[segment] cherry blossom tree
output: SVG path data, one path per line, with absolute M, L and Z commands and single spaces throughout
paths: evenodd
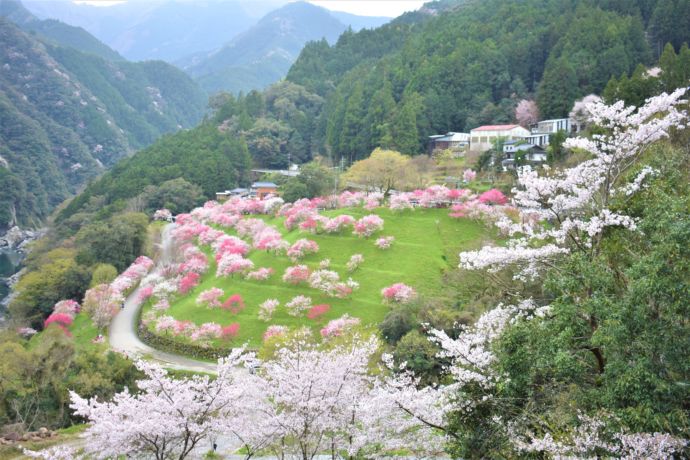
M 318 252 L 319 248 L 318 244 L 312 240 L 302 239 L 298 239 L 287 251 L 287 255 L 293 262 L 293 263 L 309 254 L 312 254 Z
M 358 236 L 367 238 L 371 236 L 375 232 L 383 230 L 384 220 L 375 214 L 371 214 L 363 217 L 355 222 L 354 227 L 353 233 Z
M 385 237 L 382 237 L 378 238 L 375 242 L 376 247 L 383 250 L 389 249 L 392 245 L 395 239 L 393 236 L 389 236 Z
M 357 270 L 362 263 L 364 262 L 364 258 L 362 254 L 353 254 L 350 258 L 346 265 L 347 270 L 351 273 Z
M 202 306 L 206 306 L 212 308 L 220 307 L 221 303 L 220 298 L 224 295 L 224 291 L 221 288 L 214 287 L 205 291 L 204 291 L 199 294 L 196 300 L 196 304 Z
M 539 110 L 537 105 L 535 101 L 531 100 L 524 99 L 519 101 L 515 109 L 515 118 L 518 123 L 519 124 L 524 127 L 529 128 L 529 126 L 538 122 L 539 118 Z
M 630 184 L 623 181 L 625 175 L 652 143 L 667 137 L 670 129 L 687 127 L 686 113 L 678 108 L 683 102 L 684 89 L 680 89 L 671 94 L 665 94 L 652 98 L 641 108 L 627 107 L 621 102 L 608 106 L 600 102 L 586 104 L 592 121 L 603 131 L 592 138 L 571 138 L 566 141 L 566 147 L 588 151 L 592 157 L 573 167 L 543 174 L 526 167 L 518 171 L 518 186 L 513 190 L 514 201 L 518 208 L 520 217 L 517 223 L 506 217 L 496 223 L 502 231 L 513 237 L 504 247 L 487 246 L 479 250 L 460 254 L 461 267 L 469 269 L 487 269 L 495 271 L 510 265 L 519 267 L 518 277 L 533 278 L 537 276 L 539 268 L 551 264 L 554 259 L 575 251 L 591 256 L 596 255 L 604 230 L 613 227 L 635 230 L 636 226 L 633 218 L 608 209 L 611 201 L 618 196 L 629 196 L 631 192 Z M 644 181 L 633 179 L 638 188 Z
M 309 279 L 309 268 L 305 265 L 297 265 L 295 266 L 287 267 L 282 278 L 284 282 L 296 285 L 305 282 Z
M 353 444 L 360 429 L 371 383 L 367 370 L 368 362 L 378 345 L 376 339 L 359 340 L 352 344 L 323 349 L 310 341 L 298 338 L 292 341 L 278 351 L 274 360 L 263 362 L 260 372 L 255 375 L 253 386 L 260 389 L 261 399 L 270 405 L 263 409 L 275 428 L 271 443 L 273 448 L 280 451 L 282 455 L 297 455 L 306 460 L 310 460 L 323 451 L 335 452 L 344 449 L 356 455 L 358 446 Z
M 93 323 L 97 328 L 102 329 L 108 326 L 113 318 L 120 309 L 124 299 L 118 290 L 114 289 L 111 285 L 102 284 L 86 291 L 83 303 L 83 309 L 91 318 Z
M 265 341 L 273 337 L 284 336 L 288 332 L 288 328 L 286 326 L 278 325 L 271 325 L 266 330 L 263 335 L 263 340 Z
M 416 291 L 411 287 L 403 283 L 394 283 L 393 285 L 386 287 L 381 290 L 381 294 L 385 301 L 403 304 L 408 303 L 417 297 Z
M 258 317 L 263 321 L 270 321 L 273 315 L 273 314 L 280 304 L 279 299 L 268 299 L 259 305 L 259 312 Z
M 238 254 L 224 254 L 220 259 L 218 263 L 216 276 L 221 277 L 225 277 L 229 275 L 233 275 L 236 273 L 245 274 L 251 270 L 254 266 L 254 263 L 250 260 Z
M 289 315 L 294 316 L 301 316 L 302 312 L 307 310 L 311 308 L 312 304 L 312 298 L 302 295 L 298 295 L 285 304 L 287 310 Z
M 94 397 L 88 400 L 71 391 L 71 407 L 77 415 L 85 418 L 90 423 L 84 434 L 86 441 L 84 448 L 87 454 L 97 458 L 146 455 L 159 460 L 174 458 L 185 459 L 199 443 L 218 430 L 218 420 L 234 419 L 236 403 L 242 392 L 238 384 L 235 367 L 241 363 L 242 349 L 237 349 L 227 358 L 219 362 L 218 377 L 214 379 L 198 375 L 188 378 L 173 379 L 158 365 L 139 361 L 136 366 L 145 374 L 145 378 L 137 382 L 140 391 L 136 394 L 125 391 L 115 395 L 111 402 L 103 402 Z

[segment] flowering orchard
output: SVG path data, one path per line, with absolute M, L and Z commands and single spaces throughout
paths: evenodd
M 341 195 L 287 203 L 274 199 L 232 199 L 222 203 L 209 202 L 187 214 L 178 215 L 173 233 L 177 257 L 167 267 L 161 267 L 144 279 L 140 297 L 144 304 L 143 321 L 150 331 L 182 341 L 217 347 L 231 347 L 230 336 L 208 332 L 234 323 L 241 325 L 233 343 L 248 342 L 254 346 L 260 345 L 268 328 L 275 325 L 294 330 L 304 326 L 320 332 L 331 321 L 347 315 L 369 325 L 379 323 L 394 304 L 407 302 L 419 293 L 436 292 L 442 288 L 438 273 L 458 263 L 444 246 L 450 235 L 461 231 L 468 241 L 485 237 L 485 221 L 453 217 L 452 205 L 475 201 L 485 209 L 507 207 L 505 200 L 487 200 L 468 191 L 436 186 L 428 189 L 397 195 L 385 202 L 382 196 L 345 192 Z M 397 285 L 407 286 L 407 290 L 391 297 L 382 295 L 382 289 Z

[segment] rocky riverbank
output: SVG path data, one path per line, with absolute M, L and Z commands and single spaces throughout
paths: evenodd
M 26 250 L 26 246 L 33 241 L 41 237 L 46 232 L 42 229 L 36 230 L 24 230 L 16 226 L 14 226 L 7 231 L 4 235 L 0 236 L 0 249 L 14 249 L 23 252 Z

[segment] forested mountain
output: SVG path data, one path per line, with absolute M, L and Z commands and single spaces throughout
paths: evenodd
M 258 23 L 223 47 L 209 54 L 194 56 L 188 64 L 182 63 L 182 67 L 199 82 L 204 89 L 211 93 L 223 90 L 235 93 L 263 88 L 283 78 L 307 41 L 324 38 L 331 43 L 348 27 L 334 17 L 328 10 L 305 2 L 294 2 L 266 15 Z
M 202 117 L 207 98 L 194 82 L 182 72 L 163 62 L 130 63 L 123 61 L 111 61 L 58 44 L 39 35 L 26 33 L 7 20 L 0 18 L 0 118 L 0 229 L 13 224 L 36 225 L 56 206 L 90 179 L 136 149 L 151 144 L 160 134 L 195 125 Z
M 343 156 L 352 160 L 366 156 L 376 146 L 392 147 L 411 154 L 422 151 L 427 136 L 448 131 L 465 131 L 482 124 L 512 122 L 516 103 L 524 98 L 537 100 L 543 119 L 566 116 L 574 100 L 590 93 L 601 93 L 611 76 L 630 72 L 639 64 L 650 64 L 656 61 L 656 43 L 690 38 L 689 28 L 666 28 L 667 16 L 660 12 L 668 8 L 669 1 L 620 2 L 601 0 L 530 0 L 516 3 L 502 0 L 473 1 L 431 3 L 420 12 L 404 16 L 376 30 L 343 34 L 334 47 L 322 41 L 307 45 L 286 78 L 326 99 L 325 122 L 320 124 L 324 140 L 336 157 Z M 674 6 L 673 22 L 690 14 L 690 3 L 672 2 Z

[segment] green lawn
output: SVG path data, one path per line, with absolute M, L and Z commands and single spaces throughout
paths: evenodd
M 420 294 L 443 298 L 443 271 L 458 265 L 458 252 L 479 247 L 490 234 L 482 223 L 470 220 L 449 218 L 447 209 L 418 209 L 395 213 L 385 208 L 380 208 L 373 211 L 385 220 L 384 230 L 368 239 L 358 238 L 349 229 L 340 234 L 309 234 L 295 230 L 286 232 L 282 218 L 265 218 L 267 222 L 277 227 L 288 241 L 293 242 L 301 237 L 315 240 L 320 248 L 318 253 L 307 256 L 300 262 L 316 270 L 320 261 L 327 258 L 331 260 L 331 270 L 337 271 L 342 279 L 352 278 L 361 284 L 350 299 L 335 299 L 305 285 L 291 286 L 281 280 L 285 268 L 294 264 L 285 256 L 277 256 L 264 252 L 253 250 L 247 255 L 255 264 L 255 268 L 271 267 L 276 271 L 268 281 L 248 281 L 237 277 L 215 278 L 216 265 L 212 262 L 208 273 L 203 276 L 200 284 L 187 295 L 175 299 L 166 313 L 179 320 L 190 320 L 199 325 L 206 322 L 215 322 L 224 326 L 237 321 L 241 329 L 233 344 L 247 343 L 254 347 L 260 345 L 262 336 L 269 324 L 285 325 L 289 327 L 310 326 L 315 332 L 327 322 L 346 313 L 361 319 L 363 324 L 377 324 L 383 319 L 389 307 L 382 303 L 380 289 L 397 282 L 403 282 L 414 287 Z M 233 294 L 241 294 L 247 307 L 237 315 L 223 309 L 210 309 L 196 305 L 195 300 L 199 293 L 212 287 L 219 287 L 225 291 L 224 299 Z M 332 309 L 318 321 L 289 316 L 283 306 L 294 297 L 301 294 L 311 297 L 314 304 L 328 304 Z M 258 320 L 258 305 L 269 298 L 276 298 L 282 303 L 269 323 Z M 350 276 L 345 266 L 351 255 L 361 253 L 366 261 Z M 389 250 L 379 250 L 373 243 L 378 236 L 395 236 L 395 241 Z M 338 214 L 350 214 L 356 218 L 372 213 L 361 208 L 324 212 L 331 217 Z M 152 307 L 149 301 L 144 307 L 145 311 Z

